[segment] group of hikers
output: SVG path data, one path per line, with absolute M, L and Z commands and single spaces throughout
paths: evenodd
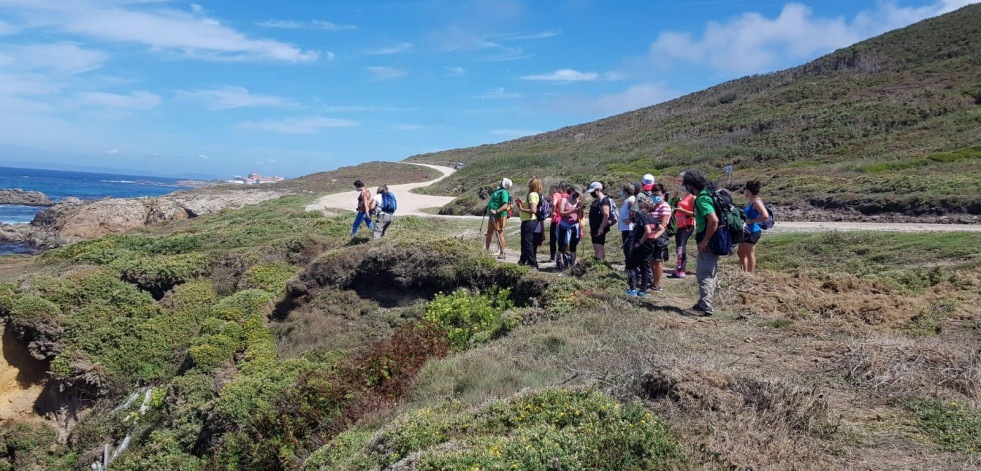
M 686 278 L 689 259 L 687 245 L 693 234 L 697 245 L 695 274 L 699 288 L 699 301 L 685 313 L 698 316 L 712 316 L 719 257 L 728 254 L 735 248 L 743 271 L 752 272 L 756 266 L 756 247 L 762 231 L 773 226 L 773 214 L 760 197 L 761 182 L 748 180 L 741 191 L 749 203 L 744 207 L 736 207 L 728 191 L 717 189 L 715 184 L 697 169 L 691 169 L 672 179 L 681 189 L 673 198 L 663 183 L 658 183 L 652 174 L 644 174 L 640 181 L 621 184 L 619 205 L 607 194 L 604 185 L 595 180 L 584 190 L 589 199 L 588 217 L 581 188 L 573 184 L 559 183 L 550 187 L 550 196 L 545 198 L 542 178 L 534 177 L 529 180 L 525 198 L 511 196 L 512 181 L 504 177 L 490 196 L 486 208 L 487 228 L 484 247 L 489 251 L 494 240 L 498 245 L 498 259 L 505 259 L 505 227 L 508 219 L 516 212 L 521 222 L 519 263 L 538 270 L 538 247 L 543 245 L 548 221 L 550 260 L 560 272 L 575 266 L 584 223 L 588 221 L 588 230 L 595 257 L 605 261 L 607 236 L 613 229 L 620 232 L 628 283 L 627 296 L 646 297 L 649 291 L 661 291 L 665 263 L 669 261 L 671 238 L 674 237 L 676 265 L 667 278 Z M 362 223 L 372 230 L 374 239 L 383 237 L 391 224 L 398 202 L 386 185 L 379 186 L 374 197 L 359 179 L 353 183 L 358 193 L 357 213 L 350 235 L 356 235 Z
M 358 195 L 355 220 L 351 232 L 352 237 L 356 235 L 361 225 L 365 224 L 373 232 L 373 238 L 380 238 L 385 235 L 394 218 L 394 214 L 397 209 L 397 200 L 386 185 L 379 186 L 374 197 L 361 180 L 355 180 L 354 185 Z
M 692 169 L 682 173 L 676 181 L 680 188 L 679 194 L 672 198 L 664 184 L 656 182 L 653 175 L 645 174 L 639 182 L 622 184 L 620 191 L 621 203 L 617 204 L 606 192 L 602 182 L 591 182 L 584 192 L 590 197 L 587 221 L 594 255 L 598 259 L 605 260 L 606 238 L 614 228 L 620 232 L 628 283 L 627 296 L 645 297 L 649 291 L 660 291 L 672 236 L 675 243 L 676 266 L 667 278 L 686 278 L 689 259 L 687 247 L 690 237 L 694 234 L 697 246 L 696 273 L 700 294 L 698 302 L 686 314 L 709 317 L 713 313 L 712 300 L 715 292 L 719 257 L 728 254 L 735 248 L 743 271 L 752 272 L 756 265 L 755 249 L 763 230 L 773 226 L 772 213 L 759 196 L 761 185 L 759 181 L 748 181 L 741 191 L 749 202 L 744 208 L 736 207 L 727 190 L 720 190 L 698 170 Z M 555 262 L 557 272 L 569 269 L 576 264 L 578 246 L 583 236 L 583 219 L 587 218 L 586 205 L 579 186 L 560 182 L 550 189 L 550 198 L 543 197 L 543 181 L 536 176 L 529 180 L 525 198 L 511 196 L 512 181 L 504 177 L 490 197 L 486 208 L 487 226 L 484 246 L 489 252 L 494 239 L 498 242 L 498 259 L 506 259 L 504 229 L 511 212 L 517 212 L 521 223 L 521 249 L 518 263 L 538 269 L 538 247 L 543 244 L 546 231 L 545 222 L 549 221 L 550 262 Z

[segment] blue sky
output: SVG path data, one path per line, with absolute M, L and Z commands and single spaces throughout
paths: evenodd
M 0 0 L 0 165 L 77 169 L 116 169 L 145 174 L 227 176 L 255 171 L 291 177 L 371 160 L 399 160 L 418 153 L 504 141 L 654 104 L 744 75 L 773 71 L 796 65 L 855 42 L 969 4 L 969 0 L 870 1 L 806 0 L 800 2 L 731 0 L 595 1 L 469 0 L 329 2 L 317 1 L 200 0 L 195 2 L 152 0 Z

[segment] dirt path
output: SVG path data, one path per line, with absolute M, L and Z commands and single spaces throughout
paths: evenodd
M 433 216 L 421 211 L 424 209 L 442 207 L 456 198 L 449 196 L 435 196 L 412 193 L 410 190 L 429 186 L 445 178 L 455 172 L 453 168 L 426 164 L 412 164 L 426 167 L 440 171 L 442 176 L 431 181 L 389 186 L 389 191 L 396 195 L 398 202 L 398 209 L 396 215 L 401 216 Z M 353 189 L 348 192 L 331 194 L 322 197 L 312 204 L 306 207 L 306 211 L 322 211 L 328 209 L 354 210 L 356 206 L 357 195 Z
M 803 222 L 779 221 L 770 232 L 778 233 L 785 232 L 813 232 L 837 230 L 842 231 L 877 231 L 900 232 L 951 232 L 958 231 L 981 232 L 981 224 L 944 224 L 908 223 L 829 222 Z M 410 163 L 414 165 L 420 165 L 440 171 L 442 176 L 431 181 L 397 185 L 393 185 L 388 188 L 398 196 L 398 216 L 410 215 L 428 217 L 436 217 L 478 219 L 478 216 L 440 216 L 424 212 L 421 210 L 441 207 L 451 202 L 455 198 L 450 196 L 435 196 L 412 193 L 411 190 L 429 186 L 453 174 L 455 170 L 449 167 Z M 322 211 L 330 209 L 353 210 L 356 205 L 356 195 L 353 190 L 349 192 L 331 194 L 320 198 L 314 203 L 306 207 L 306 211 Z

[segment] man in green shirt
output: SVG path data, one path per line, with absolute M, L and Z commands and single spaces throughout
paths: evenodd
M 500 183 L 498 189 L 491 195 L 487 206 L 488 226 L 485 241 L 485 249 L 489 251 L 492 239 L 496 233 L 500 249 L 498 259 L 505 259 L 505 242 L 503 234 L 504 229 L 510 207 L 511 198 L 508 191 L 513 184 L 511 180 L 504 178 Z
M 690 309 L 685 311 L 687 315 L 700 316 L 711 316 L 713 312 L 712 301 L 717 285 L 717 271 L 719 256 L 715 254 L 709 249 L 708 245 L 719 226 L 719 219 L 715 211 L 712 195 L 714 191 L 714 186 L 700 171 L 692 169 L 685 172 L 683 179 L 683 187 L 686 192 L 697 195 L 694 204 L 696 235 L 696 240 L 698 251 L 697 259 L 696 276 L 699 287 L 699 301 Z

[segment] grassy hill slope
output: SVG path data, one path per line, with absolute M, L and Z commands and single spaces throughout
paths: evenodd
M 463 162 L 469 165 L 431 191 L 462 195 L 457 211 L 480 205 L 476 193 L 503 175 L 522 181 L 533 175 L 570 179 L 583 185 L 596 177 L 609 183 L 638 179 L 643 172 L 673 178 L 686 168 L 697 167 L 717 178 L 725 165 L 735 165 L 733 184 L 760 177 L 767 184 L 764 190 L 771 201 L 804 209 L 854 209 L 864 214 L 900 212 L 916 215 L 981 214 L 976 194 L 981 175 L 981 5 L 974 5 L 847 47 L 802 66 L 775 73 L 742 78 L 654 106 L 571 127 L 503 143 L 413 156 L 408 161 L 439 163 Z

